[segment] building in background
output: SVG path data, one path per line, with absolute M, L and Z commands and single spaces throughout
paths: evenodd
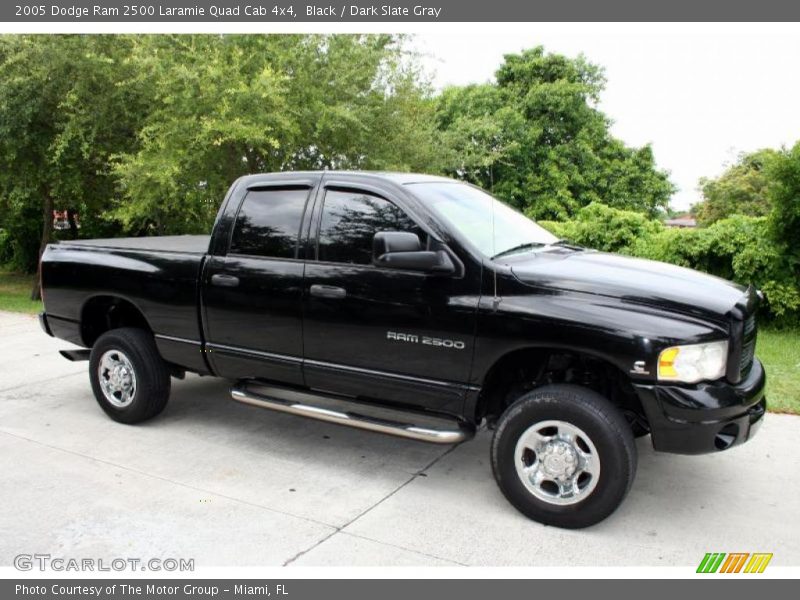
M 693 228 L 697 226 L 696 220 L 691 214 L 686 214 L 677 216 L 671 219 L 668 219 L 664 222 L 666 226 L 670 227 L 683 228 Z

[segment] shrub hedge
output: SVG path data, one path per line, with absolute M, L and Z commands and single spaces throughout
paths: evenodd
M 737 215 L 718 221 L 708 227 L 698 228 L 668 228 L 658 221 L 639 213 L 612 208 L 598 203 L 593 203 L 581 209 L 572 221 L 539 223 L 559 237 L 589 248 L 666 262 L 699 270 L 744 284 L 754 284 L 765 294 L 766 302 L 762 314 L 777 326 L 792 326 L 800 323 L 800 281 L 795 274 L 795 266 L 771 235 L 767 217 L 752 217 Z

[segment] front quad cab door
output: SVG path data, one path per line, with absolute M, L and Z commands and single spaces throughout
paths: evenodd
M 312 196 L 313 184 L 273 187 L 254 187 L 239 193 L 239 201 L 232 197 L 224 210 L 228 216 L 227 248 L 208 258 L 203 275 L 203 306 L 207 337 L 208 356 L 217 374 L 230 379 L 258 378 L 302 385 L 302 324 L 301 299 L 303 291 L 303 262 L 298 240 L 306 206 Z
M 338 181 L 320 189 L 313 216 L 306 269 L 304 305 L 305 382 L 312 389 L 458 415 L 463 407 L 472 356 L 478 284 L 465 276 L 463 264 L 452 251 L 427 233 L 397 201 L 384 192 L 370 191 Z M 474 295 L 476 302 L 458 300 Z

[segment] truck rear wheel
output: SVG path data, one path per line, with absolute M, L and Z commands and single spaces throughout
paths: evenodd
M 109 331 L 99 337 L 92 349 L 89 364 L 89 371 L 92 388 L 97 401 L 106 414 L 116 421 L 129 424 L 138 423 L 158 415 L 165 407 L 170 393 L 171 383 L 169 369 L 159 354 L 151 334 L 141 329 L 131 328 L 122 328 Z
M 499 420 L 491 446 L 491 459 L 494 475 L 501 490 L 510 503 L 529 518 L 545 524 L 566 528 L 583 528 L 598 523 L 610 515 L 620 504 L 629 490 L 635 477 L 637 454 L 630 426 L 617 408 L 596 392 L 574 385 L 558 384 L 536 389 L 522 396 L 507 409 Z

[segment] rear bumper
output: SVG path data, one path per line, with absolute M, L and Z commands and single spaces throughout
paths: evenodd
M 47 335 L 68 341 L 79 346 L 85 346 L 82 339 L 80 324 L 73 320 L 60 317 L 56 317 L 45 312 L 40 312 L 38 318 L 40 326 Z
M 38 318 L 39 324 L 42 330 L 48 335 L 52 337 L 54 335 L 50 329 L 47 319 L 47 314 L 43 311 L 38 314 Z
M 697 454 L 721 451 L 742 443 L 753 437 L 762 423 L 766 408 L 765 388 L 766 376 L 762 365 L 756 358 L 748 375 L 743 381 L 735 385 L 724 382 L 703 383 L 692 386 L 662 385 L 634 385 L 650 424 L 653 445 L 656 450 L 684 454 Z

